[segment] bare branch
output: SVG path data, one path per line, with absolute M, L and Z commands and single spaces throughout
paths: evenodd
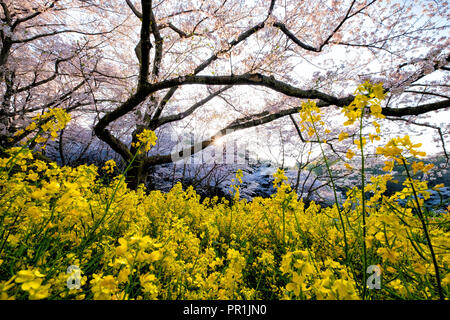
M 425 95 L 430 95 L 439 97 L 447 99 L 450 99 L 450 96 L 447 96 L 445 95 L 432 92 L 422 91 L 410 90 L 406 90 L 403 92 L 407 93 L 411 93 Z
M 219 85 L 250 85 L 263 86 L 284 94 L 288 96 L 304 99 L 316 99 L 320 101 L 316 104 L 320 107 L 334 105 L 342 107 L 349 104 L 353 101 L 354 96 L 349 96 L 340 98 L 315 90 L 304 90 L 295 87 L 287 83 L 259 74 L 246 74 L 242 75 L 220 76 L 196 76 L 194 75 L 182 76 L 152 84 L 148 83 L 140 88 L 137 93 L 130 98 L 128 103 L 124 103 L 120 107 L 109 113 L 102 118 L 96 127 L 96 132 L 100 132 L 100 128 L 116 120 L 130 111 L 140 103 L 149 95 L 160 90 L 166 89 L 188 84 Z M 387 107 L 383 108 L 382 113 L 386 116 L 394 116 L 417 115 L 450 107 L 450 100 L 421 105 L 414 107 L 395 108 Z
M 160 155 L 148 157 L 145 161 L 145 166 L 150 166 L 158 164 L 171 163 L 175 159 L 181 159 L 192 155 L 203 150 L 212 144 L 216 140 L 227 135 L 228 134 L 235 131 L 254 127 L 271 122 L 282 117 L 298 112 L 298 107 L 282 110 L 275 113 L 269 113 L 266 111 L 250 116 L 241 118 L 234 121 L 209 138 L 201 142 L 197 143 L 178 152 L 168 155 Z
M 159 30 L 153 11 L 150 5 L 150 22 L 151 30 L 155 40 L 155 53 L 154 57 L 152 75 L 156 78 L 159 74 L 160 66 L 162 58 L 163 44 L 163 40 L 160 34 Z
M 370 2 L 365 6 L 358 10 L 352 14 L 350 14 L 352 8 L 356 1 L 354 0 L 351 4 L 345 16 L 322 44 L 317 48 L 309 45 L 305 43 L 299 39 L 288 29 L 286 25 L 280 22 L 276 22 L 273 26 L 281 30 L 289 39 L 302 48 L 309 51 L 317 52 L 321 52 L 324 46 L 326 46 L 337 31 L 341 28 L 345 21 L 346 21 L 355 15 L 359 13 L 378 0 L 374 0 Z M 349 45 L 351 44 L 346 44 Z
M 428 112 L 435 111 L 443 109 L 450 107 L 450 100 L 448 99 L 437 102 L 425 104 L 413 107 L 394 108 L 388 107 L 384 107 L 382 110 L 382 114 L 386 116 L 394 116 L 399 117 L 411 115 L 417 115 L 424 114 Z
M 53 36 L 60 34 L 67 33 L 76 33 L 78 34 L 90 36 L 103 35 L 110 33 L 116 29 L 118 27 L 116 27 L 111 30 L 103 32 L 85 32 L 77 30 L 72 30 L 70 29 L 53 31 L 53 32 L 39 34 L 28 38 L 22 39 L 16 39 L 10 41 L 13 43 L 27 43 L 41 38 Z
M 295 87 L 285 82 L 280 81 L 271 76 L 270 77 L 257 73 L 225 76 L 201 76 L 193 75 L 181 76 L 152 84 L 147 84 L 144 89 L 148 94 L 175 86 L 190 84 L 217 85 L 248 85 L 263 86 L 284 94 L 288 96 L 306 99 L 319 99 L 337 106 L 343 106 L 350 103 L 355 97 L 351 96 L 344 98 L 338 98 L 316 90 L 303 90 Z
M 337 156 L 341 159 L 342 159 L 341 155 L 339 155 L 339 154 L 332 143 L 332 141 L 334 141 L 338 139 L 339 138 L 334 138 L 328 139 L 324 142 L 325 141 L 311 140 L 305 140 L 297 123 L 293 117 L 292 114 L 289 114 L 289 116 L 296 130 L 296 131 L 300 138 L 303 143 L 326 143 Z
M 297 38 L 286 26 L 286 25 L 280 22 L 277 22 L 273 24 L 273 26 L 279 29 L 290 39 L 296 44 L 302 48 L 306 50 L 315 52 L 319 52 L 320 51 L 316 48 L 307 44 L 306 44 Z
M 59 70 L 59 64 L 63 62 L 67 61 L 74 57 L 73 54 L 72 56 L 62 59 L 57 59 L 55 63 L 55 70 L 53 74 L 49 77 L 45 79 L 38 81 L 34 81 L 29 85 L 13 90 L 13 93 L 17 93 L 24 92 L 42 85 L 47 83 L 55 79 L 59 73 L 58 68 Z
M 349 16 L 352 9 L 356 1 L 357 0 L 353 0 L 345 16 L 336 27 L 333 31 L 327 38 L 320 46 L 318 50 L 319 51 L 321 51 L 324 46 L 327 45 L 330 40 L 333 36 L 341 27 L 344 23 L 350 16 Z
M 276 0 L 271 0 L 271 2 L 267 16 L 267 18 L 269 18 L 273 11 L 275 4 Z
M 203 99 L 193 105 L 185 111 L 174 115 L 170 115 L 162 118 L 154 118 L 157 120 L 150 122 L 149 126 L 151 130 L 153 130 L 165 124 L 183 119 L 192 114 L 196 110 L 207 103 L 211 100 L 227 90 L 233 86 L 228 85 L 212 93 Z
M 48 7 L 44 10 L 38 10 L 35 12 L 27 16 L 22 18 L 18 18 L 13 24 L 11 28 L 13 30 L 20 24 L 24 22 L 28 21 L 36 17 L 44 12 L 49 9 L 53 8 L 55 5 L 59 0 L 56 0 L 52 2 L 49 7 Z
M 129 7 L 132 11 L 139 19 L 143 19 L 143 16 L 141 12 L 139 12 L 130 0 L 126 0 L 126 2 Z
M 176 27 L 170 22 L 167 25 L 167 26 L 178 34 L 182 38 L 187 38 L 189 35 L 183 31 Z
M 0 4 L 2 8 L 5 15 L 5 20 L 8 25 L 11 25 L 12 21 L 10 13 L 8 8 L 4 1 L 0 1 Z

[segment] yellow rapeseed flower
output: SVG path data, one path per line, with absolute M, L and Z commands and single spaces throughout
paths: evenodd
M 346 155 L 346 156 L 348 159 L 352 159 L 353 158 L 355 154 L 353 150 L 352 149 L 348 149 Z
M 341 132 L 338 137 L 339 142 L 340 141 L 344 141 L 343 140 L 349 137 L 348 133 L 346 132 Z
M 104 166 L 101 168 L 104 170 L 108 173 L 111 174 L 114 172 L 114 168 L 116 167 L 116 163 L 113 159 L 109 159 L 111 160 L 106 161 Z
M 156 143 L 157 138 L 155 132 L 148 129 L 144 129 L 143 131 L 136 136 L 138 141 L 137 142 L 132 144 L 133 146 L 137 148 L 141 146 L 142 145 L 143 146 L 145 151 L 148 152 L 150 149 L 152 145 L 153 147 Z

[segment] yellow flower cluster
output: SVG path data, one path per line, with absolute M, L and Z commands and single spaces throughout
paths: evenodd
M 376 151 L 378 155 L 379 154 L 383 155 L 387 158 L 395 161 L 401 165 L 406 156 L 421 157 L 426 156 L 426 153 L 417 149 L 422 145 L 421 143 L 413 144 L 410 139 L 410 138 L 407 134 L 403 137 L 399 137 L 393 138 L 383 147 L 378 147 Z M 416 167 L 415 171 L 417 171 L 417 163 Z
M 299 112 L 301 120 L 300 122 L 302 131 L 307 131 L 307 133 L 310 138 L 314 136 L 314 135 L 318 136 L 318 130 L 317 126 L 324 127 L 325 123 L 321 118 L 321 110 L 317 106 L 315 101 L 308 100 L 307 102 L 302 102 L 302 107 Z M 329 133 L 328 129 L 324 129 L 324 132 Z
M 384 90 L 381 83 L 379 83 L 374 85 L 368 81 L 358 86 L 355 92 L 355 98 L 352 103 L 347 106 L 343 108 L 343 112 L 347 118 L 347 121 L 343 125 L 352 125 L 356 120 L 360 118 L 363 112 L 365 107 L 369 107 L 372 115 L 377 118 L 384 118 L 384 115 L 382 113 L 381 102 L 385 96 Z
M 21 284 L 21 289 L 29 293 L 29 299 L 34 300 L 47 298 L 49 294 L 48 290 L 50 286 L 49 284 L 45 285 L 42 285 L 43 277 L 46 276 L 42 274 L 37 270 L 22 270 L 17 273 L 16 279 L 15 277 L 15 282 Z
M 18 136 L 27 135 L 34 131 L 38 128 L 40 129 L 34 139 L 36 143 L 41 144 L 45 144 L 50 137 L 54 141 L 58 136 L 58 132 L 64 128 L 72 118 L 64 109 L 58 108 L 52 108 L 48 110 L 48 111 L 41 115 L 38 115 L 32 118 L 33 122 L 32 122 L 23 130 L 18 131 L 13 135 Z
M 143 149 L 147 152 L 149 151 L 151 147 L 155 145 L 157 139 L 156 134 L 152 131 L 148 129 L 144 129 L 143 131 L 136 136 L 138 141 L 136 143 L 132 143 L 132 147 L 139 148 L 143 146 Z
M 106 161 L 103 167 L 101 168 L 104 170 L 108 173 L 111 174 L 114 172 L 114 168 L 116 167 L 116 163 L 113 159 L 109 159 L 111 160 Z
M 234 177 L 231 181 L 232 183 L 230 187 L 230 194 L 234 195 L 234 199 L 238 200 L 240 196 L 240 184 L 242 184 L 242 181 L 243 173 L 241 169 L 238 169 L 236 172 L 235 179 Z M 236 178 L 238 181 L 238 183 L 236 183 Z

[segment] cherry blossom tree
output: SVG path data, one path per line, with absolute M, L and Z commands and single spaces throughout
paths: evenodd
M 0 37 L 1 41 L 0 62 L 1 93 L 0 98 L 0 133 L 2 145 L 13 145 L 25 136 L 22 134 L 11 138 L 12 134 L 27 126 L 31 117 L 51 107 L 64 108 L 76 118 L 90 112 L 96 114 L 105 108 L 102 104 L 119 102 L 123 97 L 114 90 L 114 86 L 120 86 L 122 90 L 128 86 L 127 79 L 119 76 L 118 65 L 107 61 L 112 58 L 109 54 L 111 44 L 120 44 L 120 37 L 114 33 L 125 27 L 126 21 L 120 21 L 118 16 L 111 20 L 112 24 L 107 23 L 103 24 L 98 22 L 98 18 L 107 17 L 106 6 L 101 9 L 81 1 L 9 1 L 0 1 L 1 13 Z M 73 113 L 77 109 L 80 113 Z M 106 96 L 103 91 L 108 91 Z
M 356 85 L 366 80 L 381 81 L 388 95 L 381 112 L 390 121 L 430 127 L 435 132 L 445 149 L 445 135 L 448 129 L 428 123 L 426 116 L 433 112 L 446 112 L 450 104 L 448 93 L 449 50 L 448 29 L 448 3 L 444 1 L 321 0 L 317 1 L 271 0 L 199 0 L 195 1 L 149 0 L 125 0 L 43 1 L 0 1 L 2 16 L 0 65 L 2 81 L 2 122 L 5 128 L 18 129 L 19 117 L 26 123 L 25 115 L 59 104 L 86 121 L 86 113 L 92 116 L 94 134 L 129 163 L 137 151 L 133 143 L 144 130 L 154 130 L 162 134 L 175 128 L 194 130 L 200 126 L 208 127 L 196 142 L 182 150 L 143 154 L 134 159 L 129 185 L 134 188 L 145 180 L 149 169 L 157 165 L 170 163 L 206 149 L 218 139 L 232 132 L 259 127 L 288 126 L 296 137 L 296 114 L 303 100 L 314 99 L 331 119 L 339 114 L 339 109 L 352 101 Z M 342 127 L 337 126 L 326 134 L 330 150 L 338 156 L 340 151 L 333 146 Z

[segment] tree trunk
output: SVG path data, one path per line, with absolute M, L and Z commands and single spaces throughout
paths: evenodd
M 126 176 L 126 180 L 128 187 L 132 190 L 136 190 L 139 185 L 142 184 L 146 185 L 147 181 L 148 172 L 144 167 L 144 163 L 142 158 L 138 157 L 137 157 L 131 167 Z

